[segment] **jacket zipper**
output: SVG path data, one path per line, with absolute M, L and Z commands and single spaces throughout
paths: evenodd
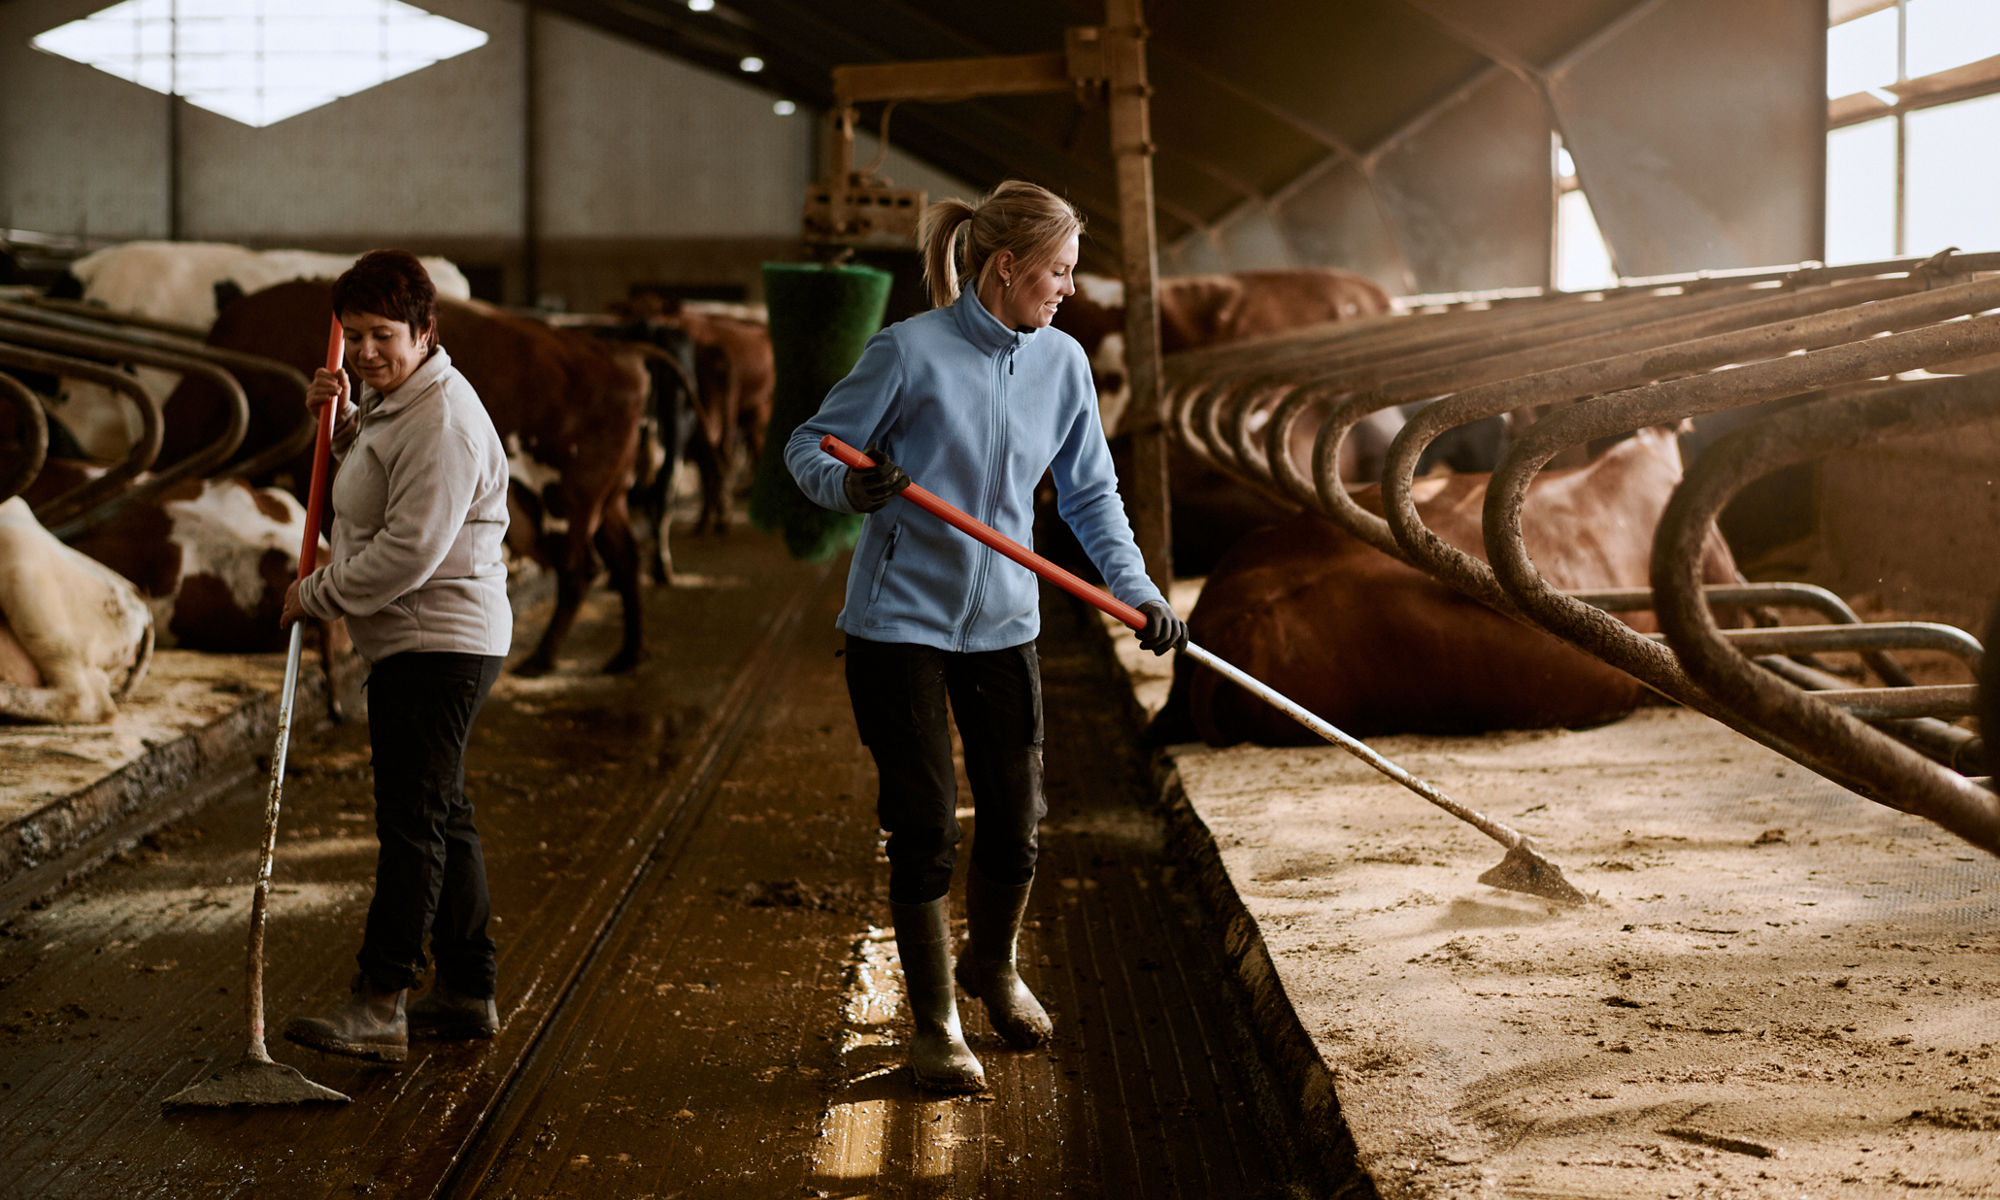
M 992 432 L 988 463 L 988 478 L 980 518 L 990 525 L 994 519 L 998 493 L 1002 485 L 1002 466 L 1004 459 L 1005 405 L 1006 385 L 996 370 L 996 389 L 990 424 Z M 980 610 L 985 581 L 992 555 L 989 551 L 978 555 L 978 565 L 967 611 L 963 619 L 957 642 L 958 651 L 963 652 L 972 627 Z M 1006 355 L 1008 376 L 1013 373 L 1013 356 L 1016 345 L 1010 345 Z
M 869 602 L 871 606 L 877 603 L 900 538 L 901 523 L 891 526 L 888 536 L 885 553 L 875 573 L 874 581 L 870 591 Z

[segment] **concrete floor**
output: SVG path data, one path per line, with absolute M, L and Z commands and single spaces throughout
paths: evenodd
M 686 577 L 648 600 L 655 657 L 632 678 L 591 675 L 615 638 L 615 602 L 595 598 L 556 677 L 502 681 L 475 743 L 471 782 L 492 842 L 507 1027 L 491 1046 L 424 1046 L 401 1071 L 364 1067 L 272 1042 L 278 1057 L 356 1098 L 342 1109 L 168 1115 L 158 1099 L 240 1051 L 243 905 L 261 804 L 253 754 L 211 804 L 134 842 L 94 835 L 113 860 L 11 915 L 0 935 L 0 1170 L 11 1195 L 942 1196 L 1836 1197 L 2000 1195 L 1997 864 L 1924 823 L 1858 800 L 1694 714 L 1657 708 L 1598 730 L 1376 741 L 1378 751 L 1528 834 L 1596 903 L 1576 911 L 1476 883 L 1501 849 L 1335 749 L 1172 748 L 1150 768 L 1131 724 L 1165 695 L 1164 664 L 1050 598 L 1050 822 L 1023 958 L 1062 1032 L 1045 1054 L 1002 1053 L 978 1011 L 966 1017 L 995 1087 L 976 1100 L 916 1094 L 899 1068 L 904 1031 L 865 756 L 854 742 L 830 626 L 839 574 L 791 563 L 748 534 L 676 547 Z M 370 870 L 365 735 L 357 722 L 322 731 L 293 750 L 267 988 L 273 1026 L 339 992 Z M 247 748 L 274 674 L 268 659 L 167 663 L 159 695 L 113 731 L 7 734 L 0 758 L 51 772 L 0 797 L 30 806 L 202 743 L 225 776 L 220 728 Z
M 1021 959 L 1058 1025 L 1054 1044 L 1032 1054 L 1004 1050 L 975 1006 L 964 1017 L 992 1087 L 978 1098 L 934 1099 L 910 1086 L 868 759 L 852 731 L 833 628 L 840 570 L 790 563 L 775 542 L 742 529 L 728 539 L 680 541 L 677 585 L 648 595 L 651 659 L 631 677 L 594 675 L 616 640 L 616 599 L 594 595 L 555 676 L 501 679 L 476 730 L 467 770 L 493 877 L 504 1027 L 491 1044 L 421 1043 L 398 1069 L 316 1055 L 277 1038 L 286 1018 L 331 1002 L 348 980 L 373 861 L 365 729 L 357 720 L 294 743 L 278 854 L 265 991 L 274 1056 L 353 1098 L 342 1106 L 163 1112 L 161 1099 L 243 1053 L 243 936 L 264 792 L 249 736 L 225 771 L 238 780 L 198 811 L 124 843 L 106 863 L 7 916 L 0 939 L 0 1195 L 14 1197 L 188 1196 L 711 1197 L 1298 1197 L 1364 1185 L 1284 1105 L 1212 925 L 1167 851 L 1172 826 L 1152 801 L 1148 765 L 1097 630 L 1062 600 L 1049 600 L 1044 656 L 1050 820 Z M 213 670 L 247 708 L 267 700 L 268 660 Z M 148 752 L 171 752 L 234 710 L 185 696 L 186 727 Z M 13 767 L 55 734 L 0 734 L 0 756 Z M 517 631 L 530 642 L 541 618 L 530 612 Z

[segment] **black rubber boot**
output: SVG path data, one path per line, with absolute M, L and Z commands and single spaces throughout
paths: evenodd
M 374 988 L 363 978 L 357 976 L 347 1002 L 326 1016 L 293 1018 L 287 1025 L 283 1035 L 292 1042 L 330 1053 L 380 1062 L 403 1062 L 409 1046 L 403 990 L 381 991 Z
M 497 1006 L 494 998 L 477 998 L 457 991 L 441 980 L 435 980 L 430 988 L 406 1008 L 409 1036 L 445 1040 L 482 1040 L 494 1037 L 499 1029 Z
M 1032 1048 L 1045 1042 L 1052 1034 L 1052 1021 L 1017 972 L 1016 941 L 1032 886 L 1032 879 L 1017 885 L 996 884 L 984 878 L 975 866 L 968 871 L 966 884 L 967 940 L 956 967 L 957 982 L 971 995 L 984 1001 L 992 1025 L 1009 1044 L 1018 1048 Z
M 923 904 L 891 904 L 898 951 L 915 1028 L 910 1047 L 910 1062 L 919 1087 L 949 1092 L 975 1092 L 985 1089 L 983 1069 L 965 1042 L 957 1013 L 951 973 L 950 944 L 946 898 Z

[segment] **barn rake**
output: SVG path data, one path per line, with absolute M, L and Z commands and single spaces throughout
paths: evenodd
M 1379 772 L 1499 842 L 1507 850 L 1502 860 L 1477 878 L 1480 883 L 1569 905 L 1586 904 L 1589 898 L 1567 881 L 1560 868 L 1537 850 L 1531 838 L 1452 799 L 1433 784 L 1415 776 L 1309 710 L 1191 641 L 1181 651 L 1276 707 L 1329 742 L 1349 752 Z M 1001 534 L 914 483 L 897 494 L 1136 630 L 1147 624 L 1142 613 Z M 871 458 L 829 434 L 821 439 L 819 448 L 851 468 L 864 469 L 874 464 Z
M 271 1059 L 266 1045 L 263 994 L 263 946 L 283 778 L 301 658 L 304 621 L 292 625 L 277 723 L 258 874 L 254 886 L 250 917 L 247 990 L 248 1044 L 241 1060 L 164 1099 L 164 1107 L 268 1106 L 317 1102 L 348 1102 L 349 1096 L 311 1081 L 294 1068 Z M 299 571 L 300 580 L 312 571 L 316 560 L 332 429 L 338 402 L 330 402 L 323 408 L 316 438 Z M 338 317 L 332 320 L 327 356 L 328 370 L 341 371 L 344 346 Z

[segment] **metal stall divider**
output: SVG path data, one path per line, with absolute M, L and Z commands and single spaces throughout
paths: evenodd
M 2000 315 L 1941 321 L 1912 330 L 1640 387 L 1577 404 L 1549 416 L 1528 430 L 1495 471 L 1486 496 L 1485 541 L 1493 575 L 1526 616 L 1537 625 L 1646 682 L 1659 691 L 1721 721 L 1827 777 L 1873 799 L 1886 799 L 1883 790 L 1844 765 L 1845 755 L 1824 743 L 1794 741 L 1794 729 L 1749 718 L 1714 700 L 1685 673 L 1675 653 L 1664 644 L 1647 639 L 1603 611 L 1552 589 L 1536 570 L 1521 539 L 1521 509 L 1531 477 L 1566 447 L 1733 407 L 1789 397 L 1843 383 L 1851 383 L 2000 349 Z M 1998 280 L 1971 286 L 2000 287 Z
M 1903 432 L 1949 429 L 1992 418 L 2000 388 L 2000 370 L 1957 377 L 1906 383 L 1865 393 L 1821 399 L 1777 414 L 1722 438 L 1696 465 L 1670 502 L 1655 538 L 1652 573 L 1663 631 L 1689 676 L 1716 702 L 1793 742 L 1809 745 L 1841 773 L 1835 777 L 1864 796 L 1933 821 L 1975 845 L 2000 855 L 2000 799 L 1990 786 L 1921 755 L 1868 721 L 1911 714 L 1895 707 L 1868 707 L 1856 698 L 1804 690 L 1746 657 L 1746 647 L 1722 636 L 1698 588 L 1690 586 L 1688 546 L 1745 484 L 1771 471 Z M 1911 689 L 1927 695 L 1919 713 L 1959 715 L 1972 710 L 1975 687 Z M 1968 658 L 1975 679 L 1981 671 L 1975 644 Z M 1856 689 L 1863 696 L 1897 689 Z
M 1169 426 L 1185 450 L 1282 503 L 1324 515 L 1356 536 L 1517 620 L 1549 632 L 1864 796 L 1902 807 L 1914 793 L 1941 824 L 1989 849 L 2000 847 L 2000 833 L 1962 773 L 1985 769 L 1984 740 L 1953 721 L 1973 709 L 1971 686 L 1915 687 L 1888 650 L 1943 651 L 1978 671 L 1982 647 L 1964 630 L 1929 622 L 1863 622 L 1837 595 L 1808 583 L 1697 584 L 1690 555 L 1701 539 L 1682 529 L 1671 571 L 1702 616 L 1703 674 L 1747 693 L 1741 673 L 1755 672 L 1758 704 L 1713 697 L 1679 661 L 1677 635 L 1641 634 L 1608 614 L 1654 607 L 1651 589 L 1622 589 L 1565 595 L 1539 578 L 1521 538 L 1520 515 L 1528 484 L 1540 469 L 1593 441 L 1684 418 L 1871 380 L 2000 349 L 2000 316 L 1979 317 L 2000 302 L 1999 255 L 1945 255 L 1830 268 L 1807 266 L 1643 280 L 1587 297 L 1523 296 L 1418 297 L 1404 307 L 1426 309 L 1173 356 L 1167 361 Z M 1548 412 L 1517 437 L 1486 493 L 1485 542 L 1490 565 L 1442 540 L 1418 516 L 1416 471 L 1426 449 L 1451 430 L 1502 414 Z M 1372 415 L 1414 401 L 1425 402 L 1392 440 L 1382 472 L 1382 517 L 1357 504 L 1339 470 L 1349 433 Z M 1821 623 L 1777 628 L 1719 628 L 1710 607 L 1804 608 Z M 1858 653 L 1886 687 L 1856 687 L 1793 657 L 1834 651 Z M 1310 475 L 1294 453 L 1304 432 L 1314 436 Z M 1855 758 L 1853 728 L 1863 729 L 1869 757 Z M 1813 719 L 1798 718 L 1793 708 L 1810 691 Z M 1829 724 L 1845 742 L 1821 745 Z M 1872 392 L 1842 402 L 1867 406 Z
M 199 336 L 177 331 L 163 322 L 149 322 L 103 311 L 76 313 L 74 308 L 42 300 L 28 303 L 0 302 L 0 316 L 29 322 L 129 346 L 187 355 L 240 374 L 260 375 L 277 381 L 288 397 L 298 400 L 291 425 L 287 433 L 231 467 L 229 475 L 253 479 L 304 453 L 314 444 L 314 426 L 303 405 L 308 383 L 306 375 L 294 366 L 259 355 L 209 345 Z
M 124 396 L 138 417 L 140 433 L 124 456 L 100 474 L 41 502 L 34 515 L 46 527 L 59 527 L 117 496 L 156 460 L 162 443 L 163 423 L 160 401 L 137 379 L 99 362 L 29 348 L 0 341 L 0 369 L 9 368 L 75 378 L 96 383 Z M 19 486 L 24 490 L 39 475 L 40 461 L 34 471 Z M 35 399 L 38 412 L 42 400 Z
M 44 463 L 48 447 L 48 429 L 39 398 L 24 385 L 9 375 L 0 371 L 0 410 L 12 414 L 0 419 L 0 502 L 10 499 L 33 481 Z
M 119 340 L 67 332 L 38 324 L 0 318 L 0 342 L 102 361 L 127 362 L 201 376 L 222 390 L 229 404 L 226 427 L 201 450 L 50 529 L 58 538 L 71 538 L 106 520 L 125 504 L 162 492 L 183 478 L 196 477 L 223 463 L 241 443 L 249 422 L 248 400 L 239 382 L 229 372 L 203 356 L 157 349 Z

